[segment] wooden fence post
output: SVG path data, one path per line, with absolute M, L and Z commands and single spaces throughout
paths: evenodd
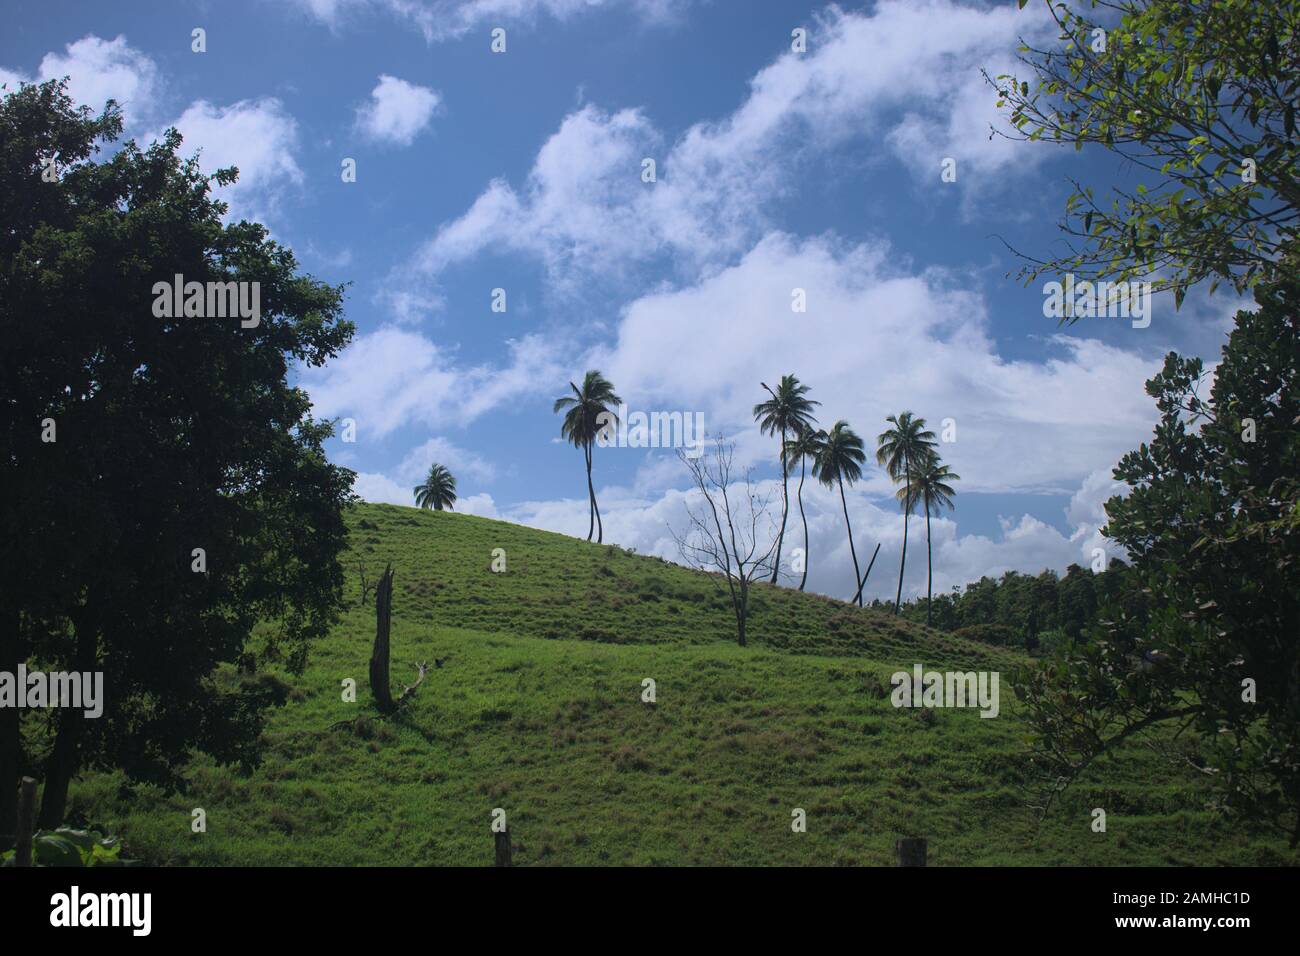
M 511 858 L 511 843 L 508 829 L 501 831 L 494 831 L 495 845 L 495 867 L 508 867 L 512 865 Z
M 922 867 L 926 866 L 927 848 L 927 840 L 923 838 L 900 838 L 896 842 L 897 865 L 901 867 L 917 866 Z
M 15 866 L 28 867 L 33 866 L 32 855 L 37 783 L 32 777 L 22 777 L 20 786 L 17 819 L 17 829 L 15 837 Z

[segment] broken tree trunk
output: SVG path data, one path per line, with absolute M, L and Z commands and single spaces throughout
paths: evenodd
M 393 571 L 389 563 L 375 587 L 376 617 L 376 636 L 369 667 L 370 686 L 379 711 L 386 715 L 394 713 L 404 702 L 410 698 L 426 678 L 429 666 L 425 661 L 414 664 L 418 674 L 416 682 L 406 687 L 396 699 L 392 697 L 389 673 L 390 657 L 390 638 Z
M 377 584 L 375 591 L 376 622 L 376 636 L 369 667 L 369 681 L 377 707 L 383 713 L 390 713 L 397 708 L 391 694 L 389 676 L 391 608 L 393 572 L 390 562 Z

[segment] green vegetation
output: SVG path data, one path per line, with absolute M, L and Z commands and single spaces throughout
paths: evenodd
M 346 582 L 353 607 L 314 651 L 302 676 L 289 675 L 263 646 L 255 673 L 224 672 L 225 683 L 281 685 L 288 702 L 269 720 L 262 768 L 247 772 L 195 758 L 188 794 L 167 796 L 151 785 L 127 786 L 120 774 L 94 774 L 73 786 L 72 810 L 123 835 L 134 857 L 168 864 L 487 864 L 492 861 L 491 810 L 506 808 L 518 864 L 889 864 L 897 835 L 927 835 L 934 864 L 1262 864 L 1294 859 L 1277 837 L 1225 826 L 1204 809 L 1208 791 L 1194 770 L 1169 764 L 1134 742 L 1091 768 L 1042 822 L 1031 808 L 1025 730 L 1004 679 L 1001 718 L 981 719 L 974 710 L 897 710 L 889 703 L 889 674 L 910 667 L 1010 670 L 1021 658 L 1009 650 L 962 639 L 886 614 L 786 588 L 754 587 L 749 648 L 737 647 L 726 589 L 718 578 L 609 547 L 468 515 L 361 504 L 349 514 L 352 552 L 344 563 L 393 561 L 393 680 L 406 681 L 415 660 L 442 661 L 396 718 L 379 719 L 364 682 L 374 633 L 374 604 L 361 605 L 357 577 Z M 343 703 L 340 683 L 357 679 L 360 703 Z M 808 833 L 790 832 L 793 808 L 807 810 Z M 1091 832 L 1091 809 L 1106 808 L 1108 832 Z M 191 810 L 207 813 L 207 833 L 190 833 Z M 493 548 L 506 549 L 507 572 L 490 572 Z M 656 703 L 642 703 L 644 678 L 656 680 Z
M 1300 139 L 1295 130 L 1300 93 L 1300 0 L 1077 0 L 1073 3 L 1043 0 L 1060 31 L 1041 48 L 1021 46 L 1019 72 L 990 79 L 1010 122 L 1024 139 L 1103 148 L 1120 156 L 1137 177 L 1135 185 L 1090 186 L 1075 180 L 1060 223 L 1065 242 L 1040 259 L 1026 254 L 1020 275 L 1028 284 L 1042 275 L 1072 273 L 1084 280 L 1150 281 L 1156 290 L 1173 290 L 1176 304 L 1199 281 L 1230 283 L 1239 293 L 1287 274 L 1281 260 L 1300 235 Z
M 274 699 L 262 693 L 222 694 L 210 679 L 215 667 L 238 662 L 254 624 L 273 617 L 286 666 L 302 665 L 309 645 L 337 621 L 344 576 L 338 558 L 347 541 L 342 509 L 351 496 L 352 473 L 328 462 L 323 445 L 332 427 L 313 418 L 308 393 L 287 381 L 291 364 L 321 366 L 348 345 L 354 329 L 342 316 L 343 290 L 302 275 L 293 254 L 254 222 L 226 223 L 212 189 L 236 181 L 234 168 L 203 176 L 173 128 L 143 151 L 131 140 L 114 150 L 123 122 L 112 100 L 100 116 L 73 106 L 63 81 L 51 81 L 0 97 L 0 381 L 5 400 L 0 403 L 0 529 L 0 672 L 14 674 L 23 663 L 51 671 L 100 672 L 107 688 L 104 713 L 91 720 L 78 708 L 63 708 L 53 720 L 11 705 L 0 707 L 0 847 L 6 847 L 16 820 L 16 781 L 27 773 L 43 780 L 39 825 L 50 831 L 64 821 L 68 784 L 82 769 L 122 769 L 136 779 L 164 783 L 180 778 L 187 755 L 199 750 L 226 764 L 256 764 L 262 715 Z M 237 317 L 213 296 L 217 287 L 249 293 L 256 314 Z M 183 309 L 170 308 L 172 278 L 186 289 Z
M 986 576 L 965 586 L 960 593 L 936 595 L 928 607 L 923 599 L 903 603 L 902 615 L 910 620 L 923 621 L 932 613 L 935 627 L 991 643 L 1035 651 L 1058 636 L 1075 641 L 1105 614 L 1120 613 L 1137 622 L 1146 621 L 1151 599 L 1142 592 L 1129 566 L 1114 559 L 1104 571 L 1095 572 L 1072 563 L 1063 577 L 1049 569 L 1033 576 L 1010 570 L 997 579 Z M 876 600 L 870 606 L 889 609 L 892 603 Z
M 79 829 L 61 827 L 53 831 L 39 830 L 32 835 L 32 863 L 37 866 L 72 867 L 110 867 L 130 865 L 134 862 L 121 858 L 122 845 L 117 837 L 105 834 L 96 829 Z M 11 849 L 0 855 L 0 866 L 15 867 L 16 850 Z
M 1108 500 L 1105 532 L 1131 555 L 1133 587 L 1150 597 L 1150 613 L 1141 617 L 1109 613 L 1080 642 L 1068 645 L 1025 684 L 1044 775 L 1053 782 L 1069 780 L 1113 747 L 1157 724 L 1177 728 L 1186 759 L 1215 782 L 1226 810 L 1274 826 L 1300 847 L 1300 540 L 1300 430 L 1300 285 L 1293 256 L 1290 279 L 1256 286 L 1257 311 L 1239 311 L 1206 399 L 1199 394 L 1205 375 L 1201 360 L 1168 353 L 1162 371 L 1146 384 L 1161 414 L 1153 438 L 1122 458 L 1114 474 L 1129 485 L 1129 495 Z

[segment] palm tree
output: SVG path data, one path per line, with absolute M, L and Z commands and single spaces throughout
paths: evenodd
M 767 435 L 779 435 L 781 442 L 780 450 L 783 481 L 783 504 L 782 519 L 774 558 L 771 583 L 776 583 L 779 571 L 781 552 L 788 514 L 788 462 L 785 452 L 788 433 L 796 433 L 812 426 L 815 422 L 811 409 L 821 403 L 804 397 L 810 387 L 803 384 L 792 374 L 782 376 L 775 391 L 763 383 L 759 383 L 773 397 L 753 407 L 753 417 L 760 425 L 761 433 Z
M 603 531 L 592 480 L 592 451 L 594 442 L 602 428 L 601 415 L 606 416 L 605 422 L 618 423 L 618 415 L 609 408 L 622 405 L 622 399 L 614 393 L 612 384 L 597 370 L 588 370 L 581 388 L 570 381 L 573 396 L 562 396 L 555 401 L 553 408 L 554 414 L 566 409 L 560 434 L 576 447 L 584 450 L 589 496 L 589 529 L 587 540 L 591 540 L 593 528 L 597 531 L 597 543 L 603 543 Z
M 806 516 L 802 502 L 802 488 L 805 480 L 807 461 L 812 460 L 815 464 L 825 433 L 806 426 L 797 429 L 794 436 L 786 441 L 784 448 L 786 460 L 792 462 L 797 460 L 800 464 L 800 478 L 797 490 L 797 500 L 804 531 L 804 566 L 799 590 L 804 591 L 808 572 L 808 547 L 809 543 Z
M 920 464 L 931 456 L 933 447 L 937 444 L 934 433 L 925 429 L 925 419 L 914 418 L 912 412 L 906 411 L 896 416 L 888 416 L 886 420 L 895 426 L 878 435 L 877 462 L 885 468 L 891 478 L 896 482 L 903 479 L 905 486 L 900 498 L 904 515 L 904 535 L 899 580 L 895 605 L 895 615 L 899 612 L 905 562 L 908 531 L 908 518 L 914 504 L 910 490 L 912 477 L 919 469 Z
M 941 465 L 937 455 L 933 454 L 923 462 L 913 478 L 910 494 L 914 506 L 918 501 L 924 510 L 926 517 L 927 547 L 927 625 L 931 624 L 932 557 L 930 524 L 931 514 L 945 507 L 952 509 L 955 492 L 949 483 L 960 480 L 960 476 L 950 471 L 948 465 Z M 899 491 L 900 499 L 905 492 Z
M 819 449 L 813 467 L 814 476 L 826 487 L 838 483 L 848 532 L 848 536 L 855 572 L 855 582 L 861 581 L 844 490 L 845 480 L 851 485 L 861 477 L 861 465 L 865 460 L 862 439 L 856 435 L 845 421 L 841 420 L 836 422 L 829 432 L 818 432 Z M 862 607 L 862 597 L 858 593 L 858 604 Z
M 416 506 L 423 509 L 439 510 L 451 510 L 456 498 L 456 480 L 444 465 L 435 463 L 431 467 L 427 478 L 424 483 L 414 488 Z

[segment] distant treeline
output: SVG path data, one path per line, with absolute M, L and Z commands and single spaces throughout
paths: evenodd
M 934 596 L 932 603 L 932 627 L 990 643 L 1048 652 L 1065 639 L 1075 640 L 1102 615 L 1122 611 L 1131 617 L 1143 617 L 1145 610 L 1142 594 L 1132 587 L 1130 567 L 1114 560 L 1107 571 L 1097 573 L 1073 563 L 1063 577 L 1048 569 L 1036 576 L 1009 571 L 999 579 L 984 577 L 956 592 Z M 901 613 L 905 618 L 922 623 L 926 620 L 926 602 L 924 598 L 903 603 Z M 891 602 L 875 600 L 871 606 L 887 611 Z

